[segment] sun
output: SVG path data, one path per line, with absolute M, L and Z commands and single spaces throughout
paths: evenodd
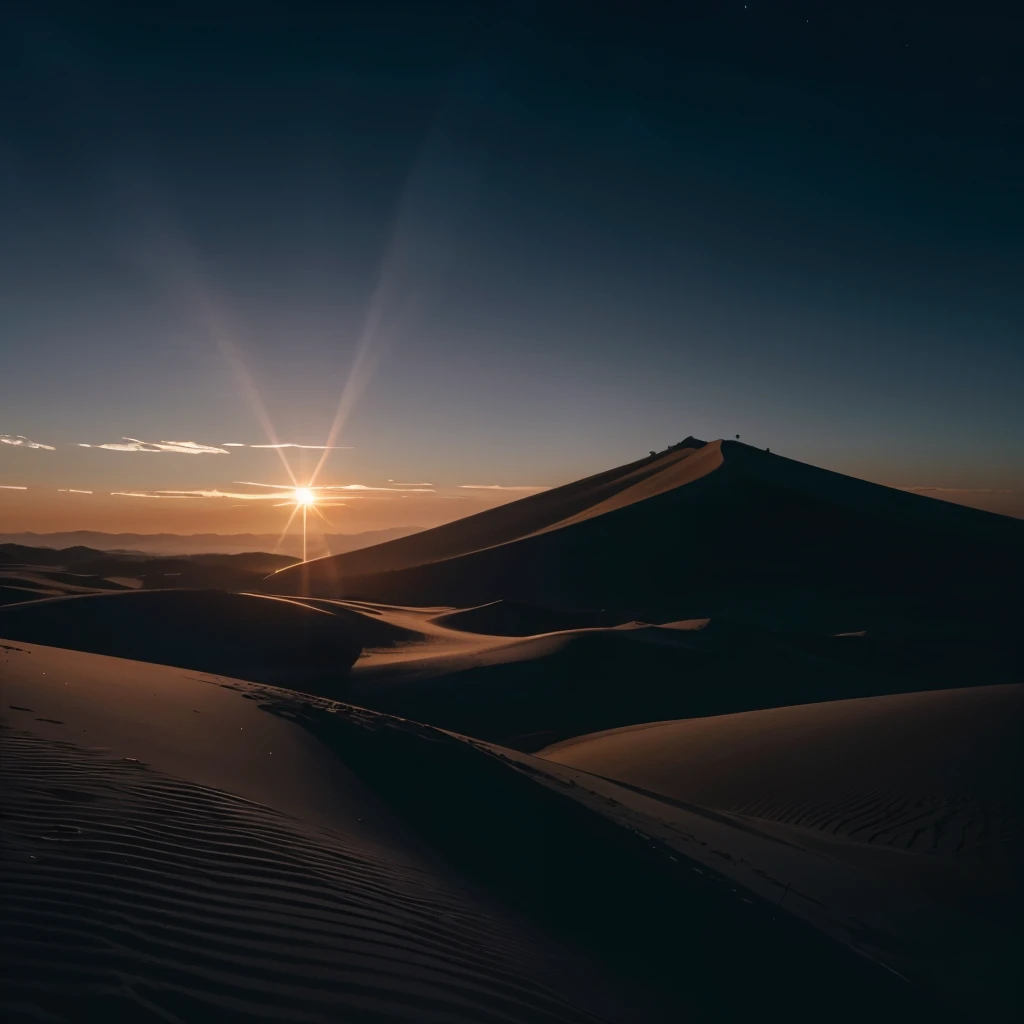
M 315 502 L 315 496 L 312 490 L 308 488 L 296 488 L 294 492 L 294 498 L 297 505 L 304 506 L 313 506 Z

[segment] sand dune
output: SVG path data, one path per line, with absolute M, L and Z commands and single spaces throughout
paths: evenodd
M 990 1020 L 1012 977 L 1015 869 L 999 851 L 1018 837 L 1021 686 L 843 702 L 618 730 L 550 748 L 541 758 L 318 698 L 162 666 L 5 641 L 0 646 L 0 792 L 4 793 L 0 871 L 9 908 L 0 925 L 5 962 L 18 967 L 0 983 L 0 1003 L 73 1021 L 128 1014 L 134 1019 L 431 1020 L 444 1021 L 727 1020 L 766 1010 L 796 1017 L 842 992 L 833 1019 L 859 1020 L 882 1005 L 904 1019 L 915 1010 L 938 1020 L 930 995 L 948 993 L 961 1016 L 972 1005 Z M 672 649 L 717 642 L 705 622 L 577 632 L 630 637 L 639 648 Z M 377 610 L 437 645 L 448 642 L 436 610 Z M 513 912 L 460 877 L 467 870 L 519 908 Z M 380 651 L 397 665 L 424 662 L 398 645 Z M 680 749 L 671 732 L 689 728 L 705 739 Z M 824 828 L 852 808 L 858 815 L 846 833 Z M 856 833 L 872 803 L 871 843 Z M 906 805 L 916 799 L 925 813 L 915 825 Z M 754 720 L 767 715 L 784 724 L 772 731 Z M 722 996 L 738 975 L 748 987 Z M 587 758 L 589 770 L 555 761 Z M 509 638 L 474 636 L 484 647 Z M 517 641 L 527 648 L 558 635 Z M 530 921 L 544 914 L 546 936 Z
M 846 477 L 726 440 L 664 453 L 440 527 L 382 545 L 281 570 L 265 581 L 266 590 L 417 604 L 478 605 L 502 599 L 561 610 L 606 611 L 629 618 L 664 619 L 710 614 L 691 605 L 714 588 L 742 586 L 835 585 L 887 588 L 886 593 L 959 581 L 1010 580 L 1024 558 L 1024 523 Z
M 831 836 L 903 850 L 1009 866 L 1018 859 L 1024 843 L 1024 686 L 1007 685 L 881 696 L 679 721 L 655 722 L 583 736 L 547 747 L 539 756 L 680 801 L 818 831 Z
M 767 1016 L 817 1020 L 825 1004 L 831 1020 L 861 1021 L 866 1018 L 938 1020 L 980 1012 L 984 1020 L 1013 986 L 1013 915 L 978 916 L 971 881 L 962 888 L 968 910 L 935 898 L 936 866 L 920 857 L 880 848 L 871 872 L 751 826 L 749 819 L 652 796 L 582 771 L 433 728 L 326 701 L 303 702 L 267 692 L 268 706 L 296 715 L 458 863 L 496 884 L 520 906 L 541 910 L 554 928 L 567 926 L 608 952 L 610 961 L 647 976 L 651 986 L 677 992 L 673 1019 L 689 1019 L 694 1011 L 713 1020 L 732 1021 Z M 464 808 L 473 807 L 471 826 Z
M 20 603 L 40 598 L 92 594 L 136 588 L 127 586 L 117 578 L 106 578 L 91 574 L 66 572 L 43 566 L 23 565 L 5 565 L 0 570 L 0 604 Z
M 259 690 L 192 672 L 6 641 L 0 651 L 0 790 L 3 794 L 0 858 L 4 905 L 0 928 L 3 962 L 0 997 L 5 1019 L 183 1021 L 212 1020 L 514 1022 L 636 1021 L 623 992 L 581 954 L 552 943 L 531 925 L 456 877 L 309 732 L 258 707 Z
M 188 590 L 152 591 L 131 590 L 117 593 L 40 600 L 0 607 L 0 635 L 15 639 L 241 677 L 257 681 L 316 686 L 332 685 L 344 677 L 361 650 L 361 643 L 333 616 L 323 610 L 288 600 L 257 595 Z
M 824 651 L 805 650 L 805 637 L 776 633 L 742 623 L 703 619 L 664 624 L 626 623 L 613 627 L 566 630 L 518 638 L 460 631 L 448 623 L 505 617 L 503 610 L 483 608 L 435 616 L 409 611 L 380 613 L 386 618 L 406 624 L 410 639 L 400 646 L 375 648 L 367 643 L 343 690 L 345 700 L 525 750 L 534 750 L 560 739 L 603 728 L 682 717 L 700 716 L 929 687 L 935 683 L 919 676 L 896 677 L 873 666 L 854 666 Z
M 959 1012 L 975 1019 L 1012 1019 L 1022 997 L 1015 964 L 1024 953 L 1018 926 L 1024 907 L 1024 686 L 1007 685 L 878 697 L 637 726 L 582 737 L 547 747 L 538 756 L 573 772 L 565 781 L 592 787 L 596 777 L 627 788 L 630 795 L 610 794 L 655 824 L 651 831 L 667 838 L 686 836 L 683 847 L 743 885 L 774 898 L 798 915 L 887 963 L 891 968 L 955 999 Z
M 599 612 L 583 612 L 561 611 L 513 601 L 498 600 L 475 607 L 457 610 L 435 617 L 433 621 L 454 629 L 474 633 L 503 636 L 529 636 L 565 630 L 616 625 L 612 616 Z
M 195 554 L 184 557 L 153 557 L 132 551 L 110 551 L 78 546 L 57 549 L 0 543 L 0 573 L 16 576 L 27 571 L 44 577 L 66 593 L 77 592 L 63 584 L 80 584 L 102 589 L 112 589 L 109 585 L 110 578 L 124 577 L 138 581 L 136 585 L 151 589 L 173 588 L 252 590 L 265 575 L 294 562 L 290 557 L 253 551 L 235 554 Z

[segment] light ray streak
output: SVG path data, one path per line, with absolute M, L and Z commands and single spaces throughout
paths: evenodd
M 298 511 L 299 506 L 296 503 L 293 507 L 292 512 L 287 521 L 274 547 L 274 554 L 279 549 L 284 540 L 287 535 L 293 520 Z

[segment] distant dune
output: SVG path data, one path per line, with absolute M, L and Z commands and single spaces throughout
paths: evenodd
M 708 612 L 690 608 L 692 595 L 723 587 L 807 584 L 885 585 L 889 591 L 936 581 L 1009 580 L 1024 561 L 1024 522 L 845 477 L 726 440 L 707 444 L 691 439 L 689 445 L 399 540 L 281 570 L 264 584 L 270 591 L 415 604 L 478 605 L 501 599 L 564 610 L 611 611 L 634 618 L 681 617 Z
M 361 651 L 361 643 L 329 613 L 291 601 L 256 595 L 184 590 L 155 591 L 128 590 L 120 593 L 54 598 L 0 607 L 0 637 L 193 669 L 259 681 L 318 688 L 340 684 Z
M 111 533 L 83 530 L 57 533 L 41 533 L 27 532 L 0 534 L 0 546 L 5 544 L 62 549 L 74 547 L 86 547 L 102 551 L 139 553 L 164 556 L 188 556 L 198 554 L 235 554 L 279 551 L 296 560 L 302 555 L 301 535 L 288 535 L 283 539 L 277 534 L 157 534 Z M 350 534 L 315 534 L 310 537 L 311 552 L 317 555 L 325 553 L 338 554 L 381 543 L 417 532 L 420 527 L 398 527 Z
M 265 575 L 293 562 L 290 556 L 253 552 L 234 554 L 200 554 L 187 557 L 154 557 L 133 552 L 110 552 L 86 547 L 44 548 L 9 543 L 0 545 L 0 604 L 23 601 L 38 597 L 93 593 L 124 589 L 163 589 L 176 588 L 238 590 L 254 590 Z

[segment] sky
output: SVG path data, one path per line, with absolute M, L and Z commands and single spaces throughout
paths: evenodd
M 843 473 L 1024 516 L 1024 190 L 1024 87 L 1019 25 L 976 4 L 957 10 L 922 3 L 574 4 L 556 2 L 135 5 L 14 0 L 0 15 L 0 532 L 86 529 L 147 532 L 271 532 L 287 522 L 289 488 L 315 480 L 335 532 L 434 524 L 635 459 L 687 436 L 732 437 Z

